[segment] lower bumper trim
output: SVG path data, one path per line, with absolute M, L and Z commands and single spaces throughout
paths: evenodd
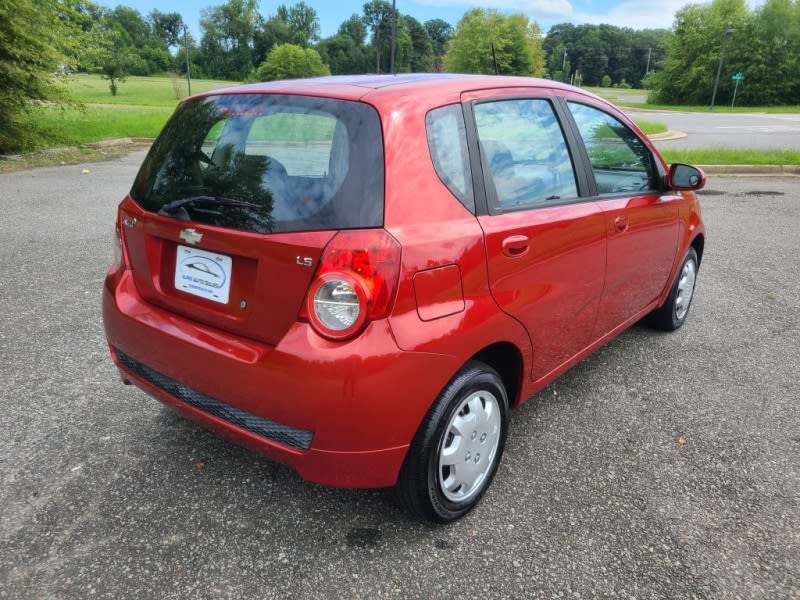
M 259 436 L 298 450 L 308 450 L 311 446 L 314 433 L 281 424 L 234 407 L 191 388 L 143 364 L 115 348 L 114 349 L 117 359 L 123 367 L 176 399 L 186 403 L 199 410 Z

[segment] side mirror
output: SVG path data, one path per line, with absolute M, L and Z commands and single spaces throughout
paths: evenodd
M 706 175 L 701 169 L 685 164 L 676 163 L 671 165 L 666 183 L 668 189 L 679 191 L 690 191 L 702 189 L 705 185 L 706 181 Z

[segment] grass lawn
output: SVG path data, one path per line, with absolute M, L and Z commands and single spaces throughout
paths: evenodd
M 679 162 L 700 165 L 777 165 L 796 166 L 800 165 L 800 151 L 778 150 L 730 149 L 675 149 L 661 151 L 662 155 L 668 163 Z
M 49 147 L 70 146 L 105 140 L 129 137 L 155 137 L 174 110 L 170 107 L 146 106 L 108 106 L 86 105 L 81 108 L 67 108 L 63 109 L 41 108 L 31 115 L 40 128 L 43 137 Z
M 668 128 L 667 128 L 666 124 L 660 122 L 646 121 L 635 121 L 638 127 L 648 136 L 666 132 Z
M 187 80 L 167 77 L 130 77 L 118 85 L 118 96 L 111 96 L 107 81 L 98 76 L 81 74 L 66 77 L 64 81 L 70 96 L 76 105 L 64 107 L 43 106 L 33 111 L 28 117 L 32 129 L 38 129 L 39 136 L 31 150 L 80 145 L 91 142 L 128 137 L 155 137 L 181 100 L 187 96 Z M 212 90 L 237 84 L 238 82 L 210 80 L 192 80 L 192 93 Z
M 118 92 L 115 97 L 110 94 L 108 82 L 96 75 L 79 74 L 64 78 L 66 86 L 72 99 L 77 102 L 87 104 L 120 105 L 157 106 L 174 108 L 180 100 L 188 96 L 188 87 L 185 78 L 159 77 L 128 77 L 124 82 L 118 83 Z M 240 82 L 216 80 L 192 80 L 192 94 L 236 85 Z

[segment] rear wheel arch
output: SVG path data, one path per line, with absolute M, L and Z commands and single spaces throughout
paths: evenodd
M 698 234 L 692 241 L 690 245 L 695 249 L 697 256 L 698 268 L 702 262 L 705 240 L 705 236 L 702 234 Z
M 497 342 L 479 351 L 466 362 L 475 361 L 481 362 L 493 368 L 502 379 L 506 389 L 510 409 L 517 406 L 522 402 L 521 395 L 524 362 L 520 349 L 515 345 L 509 342 Z

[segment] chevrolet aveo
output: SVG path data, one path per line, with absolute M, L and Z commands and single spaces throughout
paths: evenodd
M 477 504 L 498 471 L 512 410 L 588 354 L 642 318 L 663 331 L 679 329 L 687 317 L 704 248 L 704 228 L 695 193 L 706 181 L 702 171 L 681 163 L 667 167 L 650 142 L 624 114 L 599 97 L 552 81 L 492 76 L 412 75 L 320 78 L 243 86 L 196 96 L 182 103 L 153 145 L 118 213 L 116 256 L 105 281 L 102 312 L 111 353 L 125 383 L 134 384 L 204 426 L 292 468 L 304 479 L 327 485 L 353 487 L 395 487 L 400 502 L 416 516 L 439 522 L 456 520 Z

